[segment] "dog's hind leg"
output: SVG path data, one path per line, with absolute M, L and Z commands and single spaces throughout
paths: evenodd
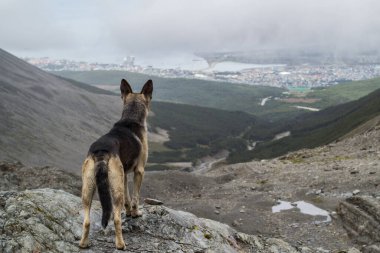
M 137 166 L 134 171 L 134 184 L 132 197 L 131 208 L 131 213 L 132 217 L 138 217 L 142 216 L 142 212 L 137 208 L 139 208 L 139 204 L 140 192 L 141 187 L 144 174 L 144 167 L 142 166 Z
M 82 248 L 87 248 L 89 245 L 89 240 L 88 235 L 89 237 L 90 221 L 90 210 L 94 191 L 96 187 L 95 180 L 95 165 L 94 161 L 91 157 L 87 157 L 82 166 L 82 202 L 84 210 L 84 218 L 82 236 L 79 246 Z
M 115 237 L 116 249 L 126 250 L 126 246 L 122 236 L 121 219 L 121 212 L 124 205 L 124 171 L 123 166 L 118 156 L 112 156 L 109 161 L 108 166 L 109 164 L 109 170 L 108 174 L 110 185 L 113 203 L 114 217 L 114 222 L 116 238 Z
M 124 192 L 125 204 L 126 216 L 130 216 L 131 214 L 131 199 L 130 197 L 128 185 L 127 172 L 124 172 Z

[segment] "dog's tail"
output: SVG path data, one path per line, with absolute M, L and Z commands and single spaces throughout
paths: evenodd
M 102 157 L 101 161 L 96 159 L 95 167 L 96 171 L 96 183 L 98 191 L 98 193 L 102 208 L 102 219 L 101 223 L 103 228 L 106 228 L 110 219 L 112 211 L 112 199 L 111 197 L 108 176 L 108 161 L 106 160 Z

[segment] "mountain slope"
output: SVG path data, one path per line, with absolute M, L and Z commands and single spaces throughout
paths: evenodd
M 112 126 L 113 122 L 118 119 L 121 108 L 121 101 L 110 96 L 90 93 L 83 89 L 34 67 L 4 51 L 0 49 L 0 130 L 1 134 L 0 141 L 0 159 L 16 159 L 34 165 L 57 165 L 61 167 L 79 173 L 80 165 L 90 143 Z

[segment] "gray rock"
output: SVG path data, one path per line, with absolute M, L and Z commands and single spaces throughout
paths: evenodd
M 351 248 L 346 252 L 349 253 L 359 253 L 361 252 L 357 249 L 355 248 Z
M 377 252 L 372 249 L 376 247 L 380 242 L 380 235 L 379 231 L 380 225 L 380 201 L 375 198 L 367 196 L 353 196 L 339 203 L 337 211 L 343 223 L 344 228 L 346 229 L 349 235 L 359 243 L 367 245 L 367 248 L 372 248 L 371 249 L 363 252 Z
M 123 217 L 123 233 L 128 252 L 280 252 L 289 253 L 298 251 L 287 243 L 279 239 L 268 238 L 240 233 L 227 225 L 208 219 L 199 218 L 190 213 L 173 210 L 164 206 L 143 206 L 143 217 L 135 219 Z M 0 252 L 79 252 L 78 243 L 81 234 L 83 214 L 80 198 L 60 190 L 44 189 L 39 189 L 20 192 L 0 192 Z M 91 212 L 91 228 L 90 233 L 91 247 L 87 250 L 81 250 L 81 252 L 116 252 L 113 244 L 114 230 L 112 222 L 104 232 L 101 228 L 100 223 L 101 210 L 99 202 L 94 200 Z
M 156 199 L 149 198 L 145 198 L 144 201 L 146 204 L 153 205 L 162 205 L 165 204 L 161 201 Z

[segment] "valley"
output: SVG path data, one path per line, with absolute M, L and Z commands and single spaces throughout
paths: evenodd
M 347 209 L 360 214 L 361 219 L 374 220 L 374 225 L 378 224 L 377 218 L 354 210 L 346 200 L 351 197 L 369 199 L 371 203 L 378 203 L 380 198 L 379 146 L 380 128 L 379 79 L 339 85 L 306 93 L 288 93 L 284 89 L 176 79 L 158 79 L 149 119 L 150 154 L 142 189 L 142 198 L 158 198 L 168 207 L 192 213 L 198 216 L 226 223 L 238 231 L 267 238 L 277 238 L 287 242 L 298 252 L 355 252 L 359 249 L 367 252 L 380 246 L 373 235 L 372 225 L 359 228 L 351 225 Z M 4 51 L 0 51 L 0 87 L 1 105 L 0 160 L 1 190 L 22 191 L 26 189 L 55 188 L 79 195 L 81 186 L 80 165 L 90 143 L 108 130 L 119 117 L 121 109 L 121 102 L 118 94 L 67 77 L 58 77 L 40 70 L 20 60 Z M 24 196 L 46 194 L 54 201 L 58 195 L 71 200 L 77 207 L 78 200 L 71 196 L 44 189 L 31 193 L 12 193 L 0 197 L 6 199 L 13 194 Z M 293 99 L 298 104 L 322 109 L 317 112 L 300 110 L 280 99 Z M 129 74 L 135 91 L 147 76 Z M 94 71 L 101 83 L 109 77 L 115 78 L 123 73 L 110 72 L 108 77 Z M 148 215 L 153 215 L 149 206 L 143 205 L 143 210 Z M 272 212 L 280 204 L 286 205 L 284 210 Z M 360 238 L 361 232 L 369 235 L 365 242 Z M 319 212 L 311 214 L 302 208 L 306 207 Z M 124 218 L 124 226 L 134 222 Z M 105 246 L 104 241 L 97 241 L 98 245 Z
M 359 128 L 351 135 L 331 144 L 312 149 L 305 149 L 273 159 L 229 165 L 220 164 L 200 171 L 189 172 L 177 171 L 163 171 L 146 172 L 142 190 L 142 198 L 155 198 L 163 201 L 165 206 L 193 213 L 198 216 L 207 218 L 228 224 L 241 232 L 268 237 L 280 238 L 302 252 L 335 252 L 353 250 L 354 247 L 365 252 L 377 252 L 365 250 L 379 246 L 375 241 L 359 242 L 348 236 L 344 227 L 350 223 L 344 223 L 340 217 L 348 218 L 336 208 L 347 198 L 352 196 L 367 198 L 380 202 L 379 188 L 380 184 L 379 161 L 380 120 L 378 118 L 365 126 Z M 60 188 L 70 182 L 71 191 L 78 195 L 81 180 L 79 176 L 67 177 L 64 170 L 51 173 L 52 168 L 26 168 L 19 164 L 2 163 L 0 169 L 8 175 L 13 170 L 13 184 L 9 177 L 2 177 L 1 185 L 15 185 L 19 179 L 20 191 L 23 185 L 30 189 L 41 187 L 32 182 L 26 183 L 22 173 L 38 173 L 51 182 L 49 187 Z M 312 215 L 299 212 L 302 205 L 319 210 L 319 215 Z M 284 210 L 273 212 L 279 203 L 287 202 L 294 203 Z M 370 226 L 363 225 L 361 233 L 373 233 Z M 61 173 L 60 181 L 53 180 Z M 144 205 L 144 210 L 150 206 Z

